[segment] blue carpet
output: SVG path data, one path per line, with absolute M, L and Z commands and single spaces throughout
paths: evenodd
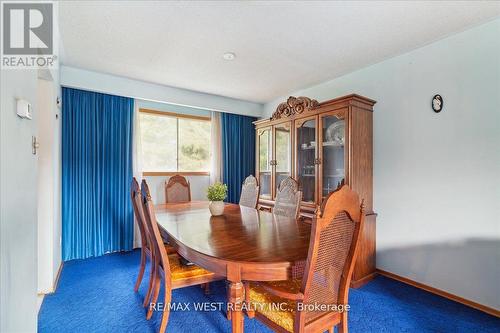
M 134 293 L 133 288 L 137 274 L 140 252 L 136 250 L 132 252 L 111 254 L 96 258 L 65 262 L 56 293 L 45 297 L 39 315 L 38 328 L 39 332 L 156 332 L 159 326 L 160 314 L 156 313 L 150 321 L 146 320 L 142 302 L 147 286 L 147 277 L 143 282 L 139 293 Z M 350 291 L 349 332 L 500 332 L 500 319 L 429 293 L 384 277 L 380 277 L 359 289 Z M 230 322 L 226 320 L 224 311 L 204 312 L 191 311 L 172 311 L 166 332 L 230 332 Z M 211 295 L 205 295 L 199 286 L 191 287 L 173 291 L 172 300 L 176 303 L 185 302 L 191 304 L 191 310 L 195 302 L 226 302 L 225 281 L 211 283 Z M 245 332 L 271 332 L 266 327 L 255 319 L 251 320 L 245 317 Z

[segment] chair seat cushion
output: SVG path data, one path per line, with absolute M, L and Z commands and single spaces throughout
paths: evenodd
M 173 254 L 177 253 L 177 252 L 174 247 L 167 243 L 164 244 L 164 245 L 167 252 L 167 254 Z
M 196 277 L 209 276 L 215 274 L 208 271 L 198 266 L 194 265 L 187 266 L 181 264 L 179 254 L 168 254 L 172 281 L 183 279 Z
M 257 312 L 266 317 L 273 322 L 290 332 L 294 331 L 293 330 L 296 305 L 296 302 L 279 297 L 267 291 L 260 285 L 250 283 L 250 288 L 249 297 L 252 308 Z M 261 283 L 261 285 L 267 284 L 291 293 L 296 293 L 300 291 L 302 281 L 298 279 L 291 280 L 279 281 Z

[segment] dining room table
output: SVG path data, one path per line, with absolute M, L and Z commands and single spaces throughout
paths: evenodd
M 292 269 L 296 263 L 305 261 L 307 257 L 311 230 L 311 224 L 298 219 L 275 215 L 268 211 L 264 211 L 225 202 L 223 214 L 219 216 L 211 216 L 208 201 L 190 201 L 192 202 L 159 204 L 155 206 L 156 217 L 162 235 L 176 250 L 185 259 L 226 279 L 229 285 L 227 298 L 231 321 L 232 332 L 243 332 L 244 327 L 242 307 L 244 300 L 244 281 L 276 281 L 290 279 L 292 275 Z

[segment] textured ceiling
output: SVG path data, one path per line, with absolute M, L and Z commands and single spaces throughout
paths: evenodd
M 162 84 L 257 102 L 266 102 L 289 92 L 337 77 L 352 71 L 414 49 L 500 15 L 500 2 L 457 2 L 453 1 L 411 2 L 407 1 L 367 2 L 286 2 L 282 1 L 256 2 L 225 2 L 81 1 L 60 2 L 60 29 L 63 47 L 62 64 Z M 228 51 L 236 53 L 236 59 L 230 63 L 222 59 L 222 54 Z

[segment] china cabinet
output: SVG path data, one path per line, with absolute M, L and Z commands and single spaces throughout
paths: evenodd
M 373 210 L 372 201 L 372 172 L 373 158 L 372 137 L 373 107 L 376 101 L 354 94 L 346 96 L 319 103 L 315 100 L 305 97 L 290 97 L 278 106 L 271 118 L 254 121 L 256 129 L 256 171 L 260 187 L 259 206 L 263 209 L 272 209 L 278 184 L 284 177 L 291 176 L 298 181 L 303 195 L 301 206 L 301 216 L 306 220 L 311 219 L 325 197 L 345 182 L 359 194 L 364 203 L 364 209 L 367 216 L 362 236 L 360 249 L 351 285 L 357 288 L 375 276 L 375 223 L 376 215 Z

